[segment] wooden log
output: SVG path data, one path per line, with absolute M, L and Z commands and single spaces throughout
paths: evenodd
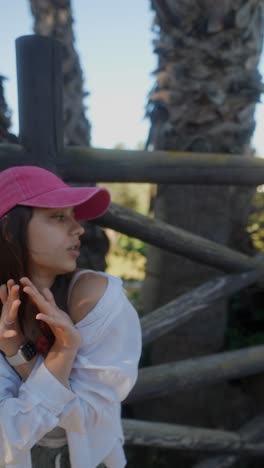
M 238 157 L 234 155 L 186 153 L 181 153 L 170 151 L 154 151 L 110 150 L 92 148 L 90 152 L 86 147 L 65 148 L 63 154 L 63 164 L 61 168 L 62 173 L 67 180 L 71 180 L 75 183 L 84 183 L 88 180 L 92 182 L 139 182 L 188 184 L 251 185 L 255 186 L 264 183 L 264 162 L 262 158 Z M 89 165 L 85 163 L 89 157 Z
M 258 185 L 264 183 L 264 164 L 263 159 L 246 157 L 240 158 L 234 155 L 190 153 L 183 153 L 172 151 L 154 151 L 108 150 L 97 148 L 90 151 L 85 147 L 65 148 L 61 170 L 65 179 L 71 180 L 75 183 L 82 183 L 87 181 L 114 182 L 144 182 L 159 183 L 196 184 L 206 185 L 210 184 L 229 185 Z M 85 163 L 89 159 L 89 165 Z
M 261 262 L 257 262 L 252 258 L 229 248 L 197 235 L 188 232 L 180 228 L 175 227 L 164 222 L 137 213 L 130 209 L 122 207 L 114 203 L 112 203 L 108 211 L 102 217 L 97 218 L 95 222 L 101 226 L 110 228 L 123 233 L 131 237 L 135 237 L 155 246 L 176 254 L 182 255 L 186 257 L 228 272 L 234 272 L 251 270 L 257 267 L 262 267 Z
M 167 448 L 177 450 L 185 450 L 199 452 L 219 452 L 225 454 L 242 454 L 254 457 L 264 455 L 264 444 L 253 444 L 245 441 L 240 435 L 233 432 L 192 427 L 162 423 L 123 419 L 122 421 L 124 430 L 126 444 L 131 445 L 136 445 Z
M 58 171 L 64 180 L 76 184 L 82 184 L 100 182 L 134 182 L 165 183 L 205 185 L 237 185 L 256 186 L 264 183 L 264 158 L 239 157 L 235 155 L 189 153 L 166 151 L 156 151 L 116 150 L 73 146 L 61 150 L 58 166 Z M 22 152 L 22 148 L 14 153 L 13 144 L 0 144 L 0 171 L 8 167 L 7 154 L 11 157 L 12 165 L 20 164 L 18 159 Z
M 125 402 L 131 403 L 158 397 L 164 397 L 178 391 L 182 391 L 204 386 L 211 385 L 230 379 L 253 375 L 264 371 L 264 362 L 263 358 L 264 352 L 264 346 L 258 346 L 250 347 L 236 351 L 219 353 L 212 355 L 203 357 L 187 359 L 176 362 L 148 367 L 141 368 L 139 371 L 139 377 L 135 386 Z
M 254 418 L 239 429 L 239 433 L 243 439 L 249 442 L 258 442 L 263 440 L 264 424 L 264 412 Z M 214 456 L 206 459 L 194 465 L 193 468 L 230 468 L 234 466 L 238 461 L 241 457 L 238 455 L 222 455 L 218 456 Z
M 211 280 L 192 290 L 180 296 L 167 304 L 144 316 L 141 321 L 143 345 L 148 344 L 157 338 L 175 329 L 188 321 L 198 314 L 201 309 L 205 308 L 218 299 L 226 297 L 236 292 L 253 283 L 263 275 L 262 270 L 259 269 L 252 272 L 224 276 Z

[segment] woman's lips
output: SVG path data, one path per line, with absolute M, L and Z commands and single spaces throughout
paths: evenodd
M 80 251 L 77 249 L 69 249 L 68 251 L 72 256 L 77 257 L 80 255 Z

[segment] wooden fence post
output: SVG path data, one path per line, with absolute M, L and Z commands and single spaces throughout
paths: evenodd
M 27 159 L 36 165 L 56 171 L 56 161 L 59 154 L 62 150 L 63 142 L 62 99 L 62 66 L 61 47 L 58 41 L 49 38 L 33 35 L 19 37 L 16 41 L 17 73 L 18 98 L 19 110 L 19 137 L 25 152 Z M 25 160 L 20 162 L 25 165 Z

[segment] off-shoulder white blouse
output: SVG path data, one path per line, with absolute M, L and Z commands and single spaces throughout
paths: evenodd
M 75 359 L 68 383 L 68 388 L 62 385 L 46 368 L 43 356 L 39 357 L 29 377 L 24 383 L 0 353 L 0 466 L 10 468 L 31 468 L 30 449 L 48 433 L 58 426 L 66 431 L 72 468 L 95 468 L 101 461 L 109 468 L 123 468 L 126 463 L 123 447 L 124 440 L 120 414 L 120 402 L 124 400 L 136 382 L 138 365 L 141 351 L 141 333 L 138 315 L 127 297 L 120 279 L 102 272 L 95 272 L 108 278 L 106 290 L 94 308 L 76 325 L 82 337 L 82 343 Z M 80 270 L 74 275 L 69 288 L 68 299 L 74 283 L 80 275 L 90 270 Z

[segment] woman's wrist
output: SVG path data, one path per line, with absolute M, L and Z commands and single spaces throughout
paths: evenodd
M 55 342 L 50 349 L 44 361 L 45 365 L 51 374 L 62 384 L 66 387 L 68 387 L 68 381 L 72 368 L 74 360 L 78 350 L 78 346 L 74 347 L 68 348 L 59 343 L 55 341 Z
M 16 366 L 12 366 L 19 375 L 24 382 L 27 379 L 31 373 L 34 366 L 39 356 L 39 354 L 35 355 L 30 361 L 24 364 L 21 364 Z
M 27 341 L 26 337 L 20 337 L 22 338 L 18 339 L 14 342 L 10 343 L 11 339 L 10 338 L 9 343 L 5 343 L 5 346 L 1 346 L 1 350 L 5 356 L 10 357 L 15 355 L 18 351 L 21 345 L 23 345 Z
M 52 351 L 56 353 L 63 353 L 69 355 L 76 355 L 79 348 L 79 346 L 74 346 L 68 347 L 60 343 L 58 343 L 55 339 L 55 341 L 51 348 L 50 347 L 50 351 Z

